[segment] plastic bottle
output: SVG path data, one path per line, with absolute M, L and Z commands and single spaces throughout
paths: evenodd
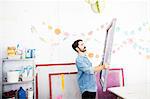
M 16 51 L 16 55 L 18 55 L 20 59 L 21 58 L 22 58 L 23 51 L 20 45 L 18 43 L 17 45 L 16 49 L 17 47 Z
M 29 99 L 33 99 L 33 89 L 31 88 L 27 90 L 27 98 Z
M 20 89 L 18 91 L 18 99 L 27 99 L 26 96 L 26 92 L 21 86 Z
M 35 54 L 36 49 L 32 49 L 31 53 L 31 57 L 34 58 L 36 57 L 36 52 Z

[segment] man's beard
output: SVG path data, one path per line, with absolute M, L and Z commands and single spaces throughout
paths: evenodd
M 80 48 L 78 49 L 82 52 L 86 52 L 86 48 L 85 46 L 83 50 L 81 50 Z

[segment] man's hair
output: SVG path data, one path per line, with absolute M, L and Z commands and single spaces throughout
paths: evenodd
M 75 43 L 72 44 L 72 48 L 77 52 L 79 52 L 75 49 L 78 47 L 78 42 L 82 41 L 84 40 L 79 39 L 73 42 Z

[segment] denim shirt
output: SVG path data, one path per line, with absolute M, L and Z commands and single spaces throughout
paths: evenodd
M 97 90 L 96 79 L 96 75 L 95 77 L 94 71 L 92 67 L 92 63 L 90 61 L 87 57 L 86 55 L 82 56 L 77 55 L 79 56 L 76 58 L 76 64 L 78 71 L 77 77 L 78 83 L 80 90 L 81 94 L 82 93 L 86 91 L 92 92 L 96 92 Z

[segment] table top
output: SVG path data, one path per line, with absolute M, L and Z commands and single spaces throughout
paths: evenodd
M 130 85 L 122 87 L 116 87 L 108 88 L 109 91 L 115 94 L 124 99 L 150 99 L 150 83 L 144 83 L 142 84 L 138 84 Z

